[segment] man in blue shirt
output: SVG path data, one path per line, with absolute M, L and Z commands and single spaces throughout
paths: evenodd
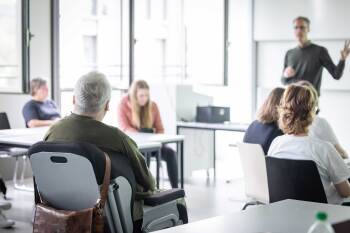
M 32 99 L 25 104 L 22 110 L 22 113 L 25 120 L 26 127 L 32 128 L 34 127 L 49 126 L 61 118 L 60 114 L 54 101 L 47 99 L 48 95 L 48 89 L 47 82 L 40 78 L 36 78 L 31 81 L 30 86 Z

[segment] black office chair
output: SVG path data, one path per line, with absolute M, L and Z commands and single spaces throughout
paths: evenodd
M 27 187 L 23 184 L 24 176 L 26 168 L 26 159 L 27 159 L 26 155 L 28 150 L 27 149 L 9 146 L 0 146 L 0 157 L 12 157 L 16 159 L 15 167 L 14 172 L 13 178 L 14 188 L 21 190 L 32 191 L 32 189 L 28 187 Z M 0 112 L 0 130 L 2 130 L 11 129 L 9 121 L 6 113 L 4 112 Z M 22 169 L 20 177 L 21 180 L 20 183 L 17 177 L 19 168 L 19 160 L 21 157 L 23 161 L 22 164 Z
M 266 157 L 266 162 L 268 183 L 270 204 L 271 203 L 287 199 L 291 199 L 323 203 L 327 203 L 327 199 L 320 177 L 317 167 L 314 161 L 306 160 L 297 160 L 285 159 L 270 157 Z
M 6 113 L 4 112 L 0 112 L 0 129 L 10 129 L 10 124 Z
M 99 196 L 98 189 L 98 185 L 102 184 L 104 172 L 105 162 L 103 152 L 94 145 L 86 143 L 46 142 L 39 142 L 31 147 L 28 153 L 33 169 L 36 199 L 36 204 L 38 201 L 38 194 L 40 193 L 41 198 L 54 207 L 62 209 L 76 210 L 93 206 Z M 111 178 L 105 210 L 109 231 L 113 233 L 133 233 L 133 220 L 132 213 L 135 196 L 136 182 L 133 171 L 127 156 L 121 154 L 105 151 L 110 155 L 111 161 Z M 181 224 L 185 222 L 180 216 L 182 209 L 178 206 L 177 199 L 184 197 L 184 190 L 177 189 L 166 192 L 161 192 L 144 199 L 143 224 L 142 231 L 147 232 L 170 227 Z

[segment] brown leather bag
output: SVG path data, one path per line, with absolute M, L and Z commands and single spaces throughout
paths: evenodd
M 94 207 L 82 210 L 76 211 L 62 210 L 58 210 L 49 206 L 43 202 L 40 197 L 40 203 L 36 204 L 35 220 L 34 218 L 33 231 L 35 233 L 100 233 L 104 233 L 104 219 L 103 212 L 105 204 L 107 198 L 109 182 L 110 181 L 111 163 L 109 157 L 106 153 L 105 156 L 106 162 L 104 178 L 102 186 L 100 193 L 100 198 Z

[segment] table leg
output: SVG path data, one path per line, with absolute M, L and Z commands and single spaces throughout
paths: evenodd
M 183 188 L 184 188 L 184 156 L 184 141 L 179 141 L 181 142 L 177 142 L 177 154 L 178 162 L 180 157 L 180 163 L 177 164 L 180 164 L 180 187 Z M 178 125 L 176 128 L 177 136 L 180 132 L 180 128 Z M 180 152 L 180 156 L 179 154 Z
M 144 151 L 144 155 L 146 159 L 146 163 L 149 169 L 150 167 L 150 163 L 151 157 L 150 152 L 146 151 L 145 153 Z
M 214 176 L 214 180 L 216 180 L 216 132 L 214 129 L 213 134 L 213 164 Z
M 180 150 L 179 148 L 180 154 L 180 176 L 181 184 L 181 188 L 184 188 L 184 142 L 182 141 L 181 140 L 179 144 L 180 146 Z
M 160 183 L 160 173 L 159 175 L 160 171 L 159 173 L 160 169 L 161 155 L 161 150 L 160 148 L 157 152 L 156 163 L 157 163 L 156 168 L 156 183 L 157 189 L 159 189 Z
M 17 178 L 18 168 L 19 164 L 18 166 L 19 163 L 18 158 L 17 156 L 15 159 L 16 160 L 15 163 L 14 173 L 13 178 L 13 182 L 15 188 L 17 184 Z
M 13 181 L 14 189 L 24 191 L 28 191 L 32 192 L 35 190 L 31 187 L 27 187 L 24 183 L 24 175 L 26 167 L 26 161 L 27 157 L 25 156 L 21 156 L 23 161 L 23 164 L 21 174 L 21 180 L 19 184 L 17 175 L 19 168 L 19 157 L 14 158 L 16 159 L 16 160 L 14 172 Z

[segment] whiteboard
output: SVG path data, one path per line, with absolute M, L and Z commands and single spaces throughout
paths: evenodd
M 281 82 L 281 77 L 283 69 L 283 65 L 285 53 L 290 49 L 296 46 L 296 43 L 293 41 L 262 41 L 257 43 L 257 81 L 258 87 L 271 88 L 282 85 Z M 350 64 L 348 58 L 344 71 L 342 78 L 339 80 L 334 80 L 325 68 L 323 71 L 321 90 L 343 90 L 350 90 Z M 340 58 L 340 51 L 344 44 L 344 40 L 330 40 L 326 41 L 313 41 L 313 43 L 326 47 L 334 63 L 337 64 Z
M 349 12 L 350 8 L 350 0 L 254 0 L 254 39 L 258 41 L 263 40 L 288 40 L 293 39 L 293 27 L 292 22 L 294 18 L 300 15 L 308 17 L 311 21 L 311 29 L 310 36 L 315 39 L 339 39 L 350 38 L 350 32 L 349 28 L 350 16 Z

